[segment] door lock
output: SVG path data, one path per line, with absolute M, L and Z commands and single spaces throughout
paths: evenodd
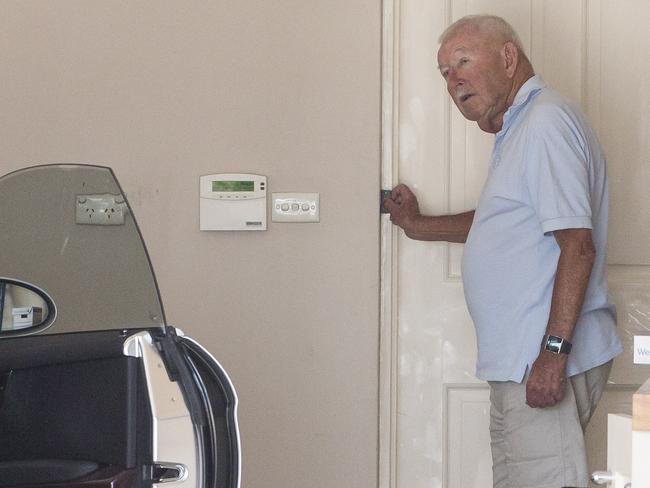
M 385 200 L 391 198 L 392 192 L 391 190 L 380 190 L 380 213 L 383 214 L 389 213 L 387 209 L 384 206 L 384 204 Z

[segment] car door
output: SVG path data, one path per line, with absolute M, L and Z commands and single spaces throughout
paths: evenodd
M 167 483 L 185 487 L 237 488 L 240 484 L 240 450 L 236 392 L 225 370 L 205 348 L 176 328 L 168 326 L 151 264 L 131 208 L 110 167 L 59 163 L 28 168 L 0 177 L 0 488 L 36 486 L 151 487 Z

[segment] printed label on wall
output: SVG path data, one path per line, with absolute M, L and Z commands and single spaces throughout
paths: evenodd
M 650 364 L 650 336 L 634 336 L 634 364 Z

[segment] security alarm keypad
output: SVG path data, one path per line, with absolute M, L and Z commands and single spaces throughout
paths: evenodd
M 266 219 L 266 195 L 267 178 L 263 175 L 230 173 L 200 176 L 200 230 L 266 230 L 267 226 Z

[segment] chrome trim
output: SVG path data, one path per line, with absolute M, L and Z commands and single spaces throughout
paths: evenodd
M 591 480 L 592 482 L 598 485 L 607 485 L 614 481 L 616 477 L 609 472 L 601 471 L 597 471 L 591 474 Z
M 141 358 L 143 355 L 142 348 L 140 344 L 140 334 L 136 334 L 129 337 L 124 341 L 123 348 L 123 355 L 132 357 L 137 358 Z
M 151 481 L 156 484 L 160 484 L 172 482 L 176 482 L 185 481 L 189 475 L 188 468 L 184 465 L 179 463 L 157 462 L 152 466 L 157 467 L 164 469 L 168 469 L 173 470 L 178 472 L 177 476 L 171 478 L 159 479 L 155 479 Z

